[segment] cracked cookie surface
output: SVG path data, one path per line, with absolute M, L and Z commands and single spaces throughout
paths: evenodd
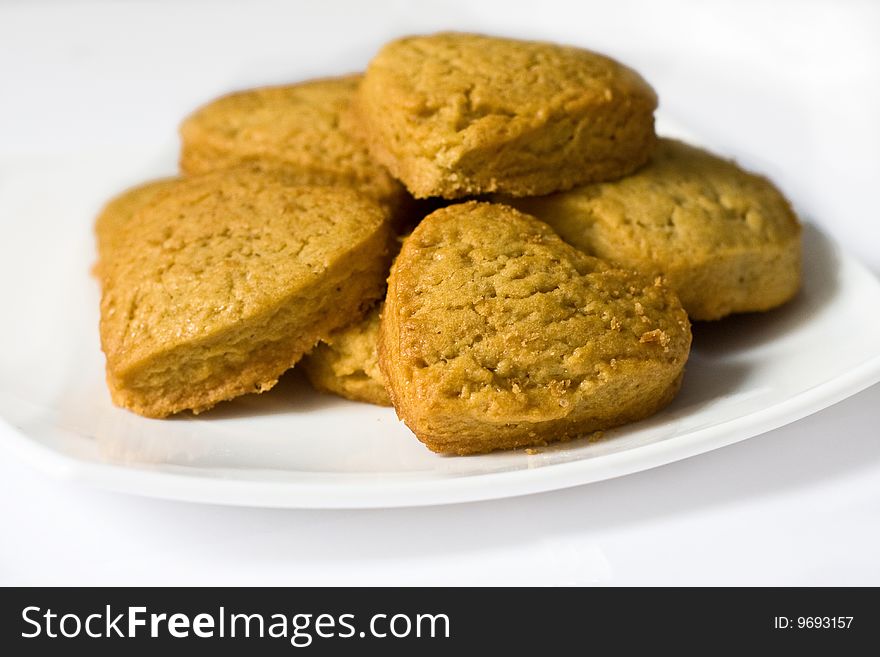
M 661 282 L 613 267 L 564 243 L 546 224 L 504 205 L 470 202 L 443 208 L 426 217 L 406 241 L 392 268 L 380 327 L 379 362 L 398 415 L 432 451 L 467 454 L 564 440 L 646 417 L 668 403 L 678 390 L 691 339 L 689 322 L 676 296 Z
M 732 313 L 767 310 L 788 301 L 799 289 L 801 262 L 800 225 L 787 199 L 766 179 L 743 170 L 737 165 L 698 148 L 670 139 L 661 138 L 649 164 L 634 174 L 619 181 L 586 185 L 553 195 L 531 198 L 498 198 L 548 223 L 563 239 L 587 253 L 651 275 L 662 274 L 677 293 L 692 319 L 717 319 Z
M 101 340 L 107 359 L 107 382 L 115 403 L 145 416 L 161 417 L 187 409 L 200 412 L 223 400 L 268 389 L 319 340 L 373 304 L 382 295 L 388 263 L 390 232 L 386 212 L 378 203 L 352 191 L 336 187 L 292 187 L 276 176 L 232 169 L 179 180 L 159 198 L 134 213 L 127 229 L 114 237 L 112 256 L 102 265 Z
M 112 256 L 115 251 L 114 244 L 122 238 L 130 227 L 130 222 L 135 213 L 159 198 L 167 191 L 174 188 L 177 182 L 177 178 L 166 178 L 147 182 L 128 189 L 120 193 L 105 204 L 95 221 L 94 229 L 98 254 L 98 260 L 95 265 L 93 271 L 99 279 L 101 275 L 101 260 Z
M 646 161 L 655 142 L 653 113 L 658 102 L 655 93 L 636 72 L 607 57 L 582 49 L 545 43 L 456 33 L 442 33 L 438 35 L 409 37 L 388 43 L 370 63 L 354 105 L 372 154 L 403 182 L 414 196 L 455 198 L 482 193 L 502 192 L 519 196 L 545 194 L 589 181 L 608 180 L 627 174 Z

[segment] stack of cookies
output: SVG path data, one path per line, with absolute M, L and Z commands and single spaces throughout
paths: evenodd
M 655 92 L 636 72 L 602 55 L 572 47 L 467 34 L 448 33 L 399 39 L 384 46 L 363 74 L 240 92 L 209 103 L 183 121 L 180 177 L 146 183 L 111 200 L 96 221 L 99 260 L 94 268 L 102 287 L 100 331 L 113 402 L 150 418 L 188 410 L 197 413 L 239 395 L 269 390 L 290 367 L 302 368 L 315 388 L 363 402 L 392 406 L 421 442 L 438 453 L 472 454 L 566 440 L 644 418 L 669 403 L 679 389 L 691 344 L 690 320 L 716 320 L 733 313 L 770 310 L 794 296 L 800 282 L 800 226 L 788 202 L 769 181 L 694 146 L 654 135 Z

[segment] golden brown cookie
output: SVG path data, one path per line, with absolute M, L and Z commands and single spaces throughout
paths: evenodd
M 121 193 L 112 199 L 105 205 L 96 219 L 94 227 L 98 253 L 98 260 L 93 269 L 94 274 L 100 278 L 100 261 L 113 253 L 113 245 L 117 240 L 117 236 L 124 233 L 128 229 L 131 218 L 138 210 L 154 201 L 168 190 L 174 188 L 177 178 L 167 178 L 152 181 L 133 187 Z
M 385 204 L 395 211 L 406 205 L 406 191 L 385 169 L 370 157 L 365 147 L 344 129 L 349 120 L 350 105 L 361 76 L 353 75 L 282 86 L 253 89 L 224 96 L 202 107 L 184 121 L 180 129 L 182 144 L 180 167 L 185 174 L 197 174 L 228 167 L 246 165 L 257 169 L 283 171 L 293 184 L 343 185 L 353 187 Z
M 103 270 L 100 331 L 107 360 L 107 381 L 114 403 L 146 416 L 161 417 L 187 409 L 198 412 L 241 394 L 266 391 L 317 342 L 381 297 L 388 260 L 389 227 L 385 210 L 376 202 L 342 187 L 291 187 L 275 176 L 231 169 L 182 180 L 131 217 L 131 230 L 114 238 L 112 265 Z
M 614 179 L 632 171 L 646 161 L 655 143 L 653 112 L 658 102 L 654 91 L 636 72 L 607 57 L 582 49 L 551 44 L 457 33 L 402 38 L 386 45 L 370 63 L 356 100 L 356 112 L 372 154 L 406 185 L 416 198 L 435 196 L 454 198 L 489 192 L 501 192 L 518 196 L 544 194 L 592 181 Z
M 379 367 L 377 349 L 379 326 L 380 306 L 376 305 L 363 319 L 331 332 L 300 364 L 312 384 L 316 389 L 356 401 L 361 401 L 383 406 L 390 406 L 391 402 L 385 389 L 384 378 Z
M 592 255 L 650 275 L 663 274 L 678 295 L 691 318 L 701 320 L 717 319 L 732 313 L 767 310 L 788 301 L 799 289 L 801 256 L 800 225 L 787 200 L 767 179 L 744 171 L 734 163 L 678 141 L 661 139 L 649 165 L 628 177 L 615 182 L 588 185 L 545 197 L 502 200 L 549 223 L 563 239 Z
M 504 205 L 472 202 L 442 208 L 425 218 L 406 241 L 392 268 L 380 326 L 379 359 L 389 393 L 399 416 L 432 451 L 465 454 L 536 445 L 570 438 L 644 418 L 668 403 L 678 390 L 691 339 L 689 322 L 676 296 L 664 284 L 609 265 L 564 243 L 546 224 Z

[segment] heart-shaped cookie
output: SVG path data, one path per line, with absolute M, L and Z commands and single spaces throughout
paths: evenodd
M 676 296 L 659 279 L 651 280 L 586 255 L 563 242 L 546 224 L 504 205 L 470 202 L 441 209 L 424 219 L 407 240 L 393 266 L 380 326 L 379 361 L 397 414 L 432 451 L 469 454 L 563 440 L 647 417 L 668 403 L 678 391 L 691 340 L 689 321 Z
M 327 187 L 290 187 L 277 177 L 238 169 L 181 179 L 115 229 L 101 256 L 101 340 L 107 359 L 107 382 L 115 403 L 146 416 L 161 417 L 186 409 L 202 411 L 225 399 L 271 388 L 282 374 L 331 331 L 350 321 L 382 295 L 390 235 L 386 212 L 380 204 L 347 189 Z
M 460 33 L 443 33 L 397 39 L 385 45 L 370 63 L 354 102 L 357 121 L 373 157 L 402 181 L 417 199 L 438 196 L 451 199 L 492 192 L 521 196 L 546 194 L 590 181 L 613 180 L 633 171 L 646 161 L 655 143 L 653 114 L 658 96 L 637 72 L 605 56 L 587 50 L 548 43 Z

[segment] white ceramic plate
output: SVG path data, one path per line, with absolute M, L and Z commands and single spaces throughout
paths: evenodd
M 662 465 L 754 436 L 824 408 L 880 380 L 880 283 L 809 224 L 805 233 L 805 283 L 797 300 L 774 312 L 695 326 L 694 346 L 681 393 L 670 407 L 649 420 L 611 431 L 599 442 L 578 441 L 541 450 L 533 456 L 520 451 L 473 457 L 441 457 L 427 451 L 395 417 L 394 411 L 316 394 L 292 371 L 271 392 L 227 403 L 206 414 L 160 421 L 144 419 L 113 407 L 105 390 L 97 332 L 98 288 L 87 272 L 94 257 L 90 224 L 103 201 L 126 184 L 173 170 L 173 145 L 158 153 L 104 151 L 0 162 L 0 214 L 3 236 L 0 269 L 4 315 L 0 328 L 0 442 L 39 468 L 63 477 L 114 490 L 157 497 L 226 504 L 285 507 L 389 507 L 449 503 L 513 496 L 589 483 Z

